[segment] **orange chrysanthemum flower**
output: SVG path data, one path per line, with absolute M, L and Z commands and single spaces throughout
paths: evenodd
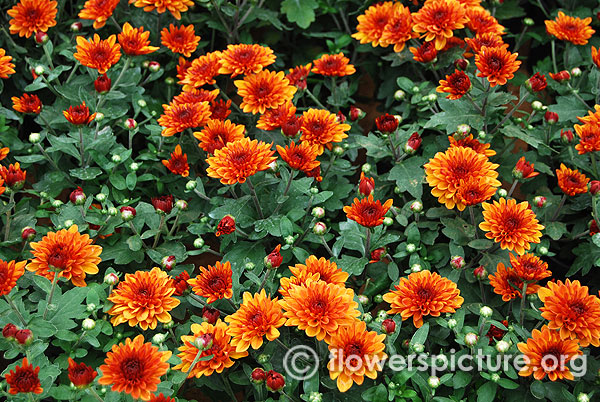
M 479 35 L 489 33 L 497 35 L 501 35 L 504 33 L 505 27 L 499 24 L 498 20 L 489 13 L 489 11 L 480 6 L 476 7 L 471 7 L 466 10 L 467 21 L 466 25 L 474 34 Z
M 168 10 L 172 14 L 175 19 L 180 20 L 181 18 L 181 13 L 187 11 L 190 6 L 191 8 L 194 4 L 193 0 L 129 0 L 130 5 L 133 2 L 136 7 L 141 8 L 143 7 L 145 12 L 150 12 L 154 10 L 161 14 Z
M 149 54 L 159 49 L 159 47 L 151 46 L 149 38 L 150 32 L 144 32 L 144 27 L 134 28 L 127 22 L 123 26 L 122 32 L 118 34 L 118 41 L 122 49 L 125 54 L 133 56 Z
M 82 287 L 86 285 L 85 279 L 87 274 L 98 274 L 98 265 L 101 261 L 100 255 L 103 247 L 92 245 L 93 240 L 87 235 L 79 234 L 77 225 L 73 225 L 68 229 L 63 229 L 57 232 L 49 232 L 38 242 L 29 243 L 32 249 L 33 259 L 25 268 L 52 281 L 55 275 L 71 280 L 74 286 Z
M 67 110 L 63 111 L 63 114 L 67 121 L 74 125 L 86 125 L 92 122 L 96 118 L 96 113 L 90 114 L 90 111 L 84 100 L 83 103 L 74 107 L 70 106 Z
M 561 162 L 560 169 L 556 169 L 556 172 L 559 186 L 564 193 L 569 196 L 573 196 L 584 193 L 588 192 L 588 184 L 590 179 L 586 177 L 583 173 L 580 173 L 577 169 L 573 170 L 568 168 L 563 164 Z
M 175 147 L 175 151 L 171 153 L 171 156 L 169 160 L 162 160 L 162 164 L 169 169 L 172 173 L 179 175 L 183 177 L 188 177 L 190 168 L 187 159 L 187 154 L 183 153 L 179 144 Z
M 6 158 L 6 157 L 10 151 L 10 148 L 6 147 L 2 147 L 4 148 L 0 148 L 0 161 Z
M 208 265 L 208 269 L 204 267 L 200 267 L 201 273 L 196 277 L 188 280 L 188 284 L 192 287 L 192 290 L 196 295 L 207 298 L 207 303 L 209 304 L 223 298 L 228 299 L 232 298 L 233 294 L 232 289 L 232 271 L 230 262 L 228 261 L 224 263 L 217 261 L 214 266 Z
M 320 166 L 320 162 L 316 159 L 319 154 L 319 146 L 305 142 L 301 142 L 297 145 L 292 141 L 290 145 L 285 147 L 285 148 L 278 145 L 276 147 L 279 154 L 284 161 L 293 169 L 302 171 L 307 173 Z
M 247 138 L 228 143 L 222 148 L 214 151 L 214 155 L 205 160 L 208 162 L 207 176 L 220 179 L 221 183 L 226 184 L 244 183 L 248 177 L 252 176 L 260 171 L 269 169 L 269 164 L 277 158 L 272 156 L 275 151 L 271 149 L 272 144 L 268 144 Z
M 253 113 L 251 114 L 264 113 L 268 109 L 274 108 L 288 101 L 291 101 L 298 88 L 289 84 L 289 80 L 286 79 L 283 72 L 276 72 L 263 70 L 256 74 L 247 76 L 242 80 L 237 80 L 233 82 L 238 89 L 238 93 L 243 99 L 240 106 L 245 113 Z
M 593 63 L 595 64 L 597 68 L 600 68 L 600 53 L 593 45 L 591 48 L 591 55 Z
M 219 89 L 212 90 L 198 89 L 192 89 L 188 90 L 184 90 L 173 98 L 172 103 L 175 104 L 191 103 L 206 102 L 211 102 L 215 100 L 219 93 Z
M 293 275 L 297 277 L 301 276 L 304 271 L 311 274 L 319 274 L 319 280 L 332 284 L 344 287 L 345 283 L 349 276 L 349 274 L 341 270 L 336 263 L 322 257 L 318 259 L 313 254 L 306 259 L 304 264 L 298 264 L 289 267 Z
M 509 253 L 510 261 L 512 268 L 517 276 L 524 281 L 531 282 L 536 282 L 551 276 L 552 272 L 548 270 L 548 264 L 533 254 L 526 254 L 519 256 L 515 256 L 511 253 Z
M 453 313 L 463 304 L 464 300 L 460 295 L 460 291 L 454 282 L 435 273 L 426 270 L 410 274 L 407 278 L 401 278 L 399 284 L 395 285 L 395 289 L 387 293 L 383 296 L 384 301 L 388 302 L 391 307 L 387 314 L 401 314 L 402 320 L 406 320 L 412 317 L 415 328 L 420 328 L 423 324 L 423 317 L 430 315 L 434 317 L 439 317 L 441 313 Z
M 394 3 L 390 1 L 380 2 L 370 6 L 365 12 L 364 14 L 357 17 L 358 23 L 356 28 L 357 32 L 351 35 L 354 39 L 359 40 L 361 44 L 370 43 L 373 47 L 380 46 L 387 47 L 388 43 L 382 41 L 382 36 L 391 16 L 393 15 Z
M 375 227 L 381 225 L 383 222 L 385 215 L 391 207 L 393 203 L 393 199 L 389 199 L 382 205 L 380 201 L 381 200 L 373 201 L 373 194 L 369 194 L 369 196 L 361 199 L 355 198 L 353 204 L 349 206 L 344 206 L 343 210 L 346 214 L 348 218 L 355 221 L 361 225 L 367 227 Z
M 19 112 L 24 113 L 39 114 L 41 111 L 42 105 L 41 101 L 37 95 L 31 95 L 26 93 L 19 97 L 12 97 L 11 99 L 13 103 L 13 109 Z
M 201 102 L 176 104 L 172 102 L 168 105 L 162 104 L 164 112 L 158 120 L 158 122 L 163 128 L 161 135 L 166 137 L 174 135 L 183 131 L 188 128 L 194 128 L 204 126 L 210 117 L 210 106 L 208 102 Z
M 196 49 L 201 38 L 200 36 L 196 36 L 193 23 L 187 26 L 182 25 L 176 28 L 173 24 L 170 24 L 169 28 L 163 28 L 161 32 L 161 43 L 168 48 L 174 53 L 179 53 L 186 57 L 190 57 L 191 55 Z
M 505 43 L 500 35 L 493 33 L 486 33 L 482 34 L 478 34 L 473 38 L 464 38 L 469 47 L 469 49 L 465 54 L 466 57 L 471 57 L 475 54 L 479 53 L 483 47 L 503 47 L 508 48 L 508 44 Z
M 497 188 L 491 185 L 489 179 L 486 177 L 476 176 L 478 177 L 469 177 L 466 179 L 460 181 L 458 189 L 455 196 L 462 205 L 469 206 L 476 205 L 488 200 L 495 194 Z
M 568 362 L 581 353 L 577 340 L 567 340 L 561 339 L 559 333 L 544 326 L 541 331 L 536 329 L 532 330 L 532 337 L 527 340 L 527 343 L 518 343 L 517 347 L 526 357 L 525 361 L 526 365 L 519 372 L 519 376 L 528 376 L 532 375 L 537 380 L 542 380 L 547 374 L 551 381 L 554 381 L 563 379 L 574 380 L 574 375 L 570 372 Z
M 499 202 L 487 203 L 482 203 L 484 221 L 478 225 L 483 231 L 487 231 L 486 236 L 489 239 L 494 239 L 495 243 L 500 243 L 502 249 L 515 250 L 516 254 L 523 255 L 525 251 L 530 249 L 530 243 L 540 243 L 541 231 L 545 227 L 539 224 L 534 213 L 529 207 L 529 203 L 525 201 L 517 204 L 515 199 L 510 199 L 500 198 Z
M 571 282 L 568 278 L 564 284 L 560 279 L 557 283 L 549 282 L 546 287 L 538 289 L 538 296 L 545 306 L 540 309 L 542 317 L 549 320 L 548 327 L 553 330 L 558 330 L 562 339 L 574 339 L 579 341 L 582 347 L 586 347 L 591 344 L 596 347 L 600 346 L 600 299 L 594 295 L 590 295 L 587 286 L 582 286 L 578 280 Z
M 577 119 L 581 122 L 585 124 L 593 124 L 600 125 L 600 105 L 595 105 L 594 108 L 594 112 L 590 111 L 588 111 L 588 115 L 584 117 L 577 117 Z
M 302 90 L 306 89 L 307 85 L 306 80 L 311 71 L 312 67 L 312 63 L 309 63 L 303 66 L 302 65 L 289 69 L 289 73 L 285 77 L 290 81 L 290 85 L 296 86 L 297 88 Z
M 120 0 L 87 0 L 84 5 L 84 7 L 78 14 L 79 18 L 94 21 L 93 25 L 94 29 L 98 30 L 104 26 L 106 22 L 112 15 Z
M 545 20 L 546 32 L 560 40 L 568 41 L 576 45 L 584 45 L 588 43 L 588 40 L 596 31 L 590 27 L 592 20 L 591 16 L 583 19 L 566 15 L 560 10 L 555 20 Z
M 446 75 L 446 80 L 440 80 L 439 83 L 440 84 L 437 88 L 437 92 L 444 93 L 448 93 L 448 96 L 446 98 L 453 100 L 459 99 L 470 91 L 472 85 L 470 80 L 467 74 L 463 71 L 456 69 L 455 68 L 455 72 L 449 75 Z
M 192 63 L 192 61 L 188 60 L 183 57 L 179 57 L 178 63 L 176 67 L 177 72 L 176 76 L 179 81 L 179 84 L 185 78 L 185 74 Z
M 232 113 L 230 109 L 232 101 L 229 99 L 225 102 L 222 98 L 217 101 L 211 101 L 211 119 L 224 120 Z
M 192 334 L 180 337 L 184 344 L 177 349 L 181 352 L 177 355 L 183 362 L 173 367 L 173 369 L 188 373 L 188 378 L 206 376 L 210 376 L 215 372 L 222 373 L 224 369 L 231 367 L 234 363 L 233 359 L 239 359 L 248 355 L 248 351 L 237 352 L 235 347 L 230 344 L 231 336 L 227 334 L 228 326 L 219 319 L 214 325 L 207 322 L 200 324 L 192 324 L 191 327 Z M 208 341 L 212 341 L 212 346 L 202 352 L 195 365 L 191 367 L 199 351 L 197 344 L 197 339 L 202 339 Z
M 0 49 L 0 78 L 6 79 L 11 75 L 15 73 L 14 69 L 15 65 L 11 63 L 12 59 L 12 57 L 8 55 L 6 55 L 6 53 L 5 49 L 1 48 Z
M 522 292 L 524 284 L 522 279 L 517 274 L 513 268 L 509 266 L 507 267 L 502 263 L 498 263 L 495 273 L 488 276 L 490 284 L 493 288 L 495 293 L 502 296 L 502 300 L 507 302 L 513 299 L 522 297 Z M 536 293 L 541 286 L 533 284 L 528 284 L 526 292 L 527 295 Z
M 233 123 L 228 120 L 222 120 L 210 119 L 202 131 L 193 133 L 194 137 L 200 141 L 198 146 L 208 153 L 210 154 L 214 154 L 216 150 L 220 150 L 228 144 L 244 138 L 245 131 L 245 126 Z
M 409 50 L 413 55 L 413 60 L 424 63 L 435 61 L 437 56 L 437 52 L 434 42 L 424 42 L 419 48 L 411 47 L 410 46 Z
M 9 370 L 11 371 L 4 376 L 9 386 L 8 393 L 12 395 L 16 395 L 20 393 L 33 394 L 41 394 L 43 391 L 38 375 L 40 370 L 39 366 L 34 368 L 28 361 L 27 357 L 24 357 L 21 366 L 16 366 L 14 370 Z
M 279 293 L 284 297 L 289 296 L 289 291 L 292 285 L 305 285 L 309 280 L 316 281 L 320 281 L 320 275 L 317 273 L 311 273 L 306 270 L 297 272 L 299 274 L 289 277 L 282 277 L 280 280 L 280 284 Z
M 487 78 L 491 86 L 504 85 L 509 80 L 513 78 L 522 61 L 517 61 L 518 53 L 511 53 L 505 46 L 489 48 L 484 46 L 475 57 L 475 63 L 479 71 L 476 76 Z
M 465 8 L 456 0 L 428 0 L 419 11 L 412 16 L 413 24 L 413 30 L 421 35 L 427 42 L 435 40 L 435 47 L 437 51 L 441 50 L 445 47 L 447 39 L 452 38 L 454 30 L 462 29 L 468 21 Z
M 221 52 L 217 51 L 214 51 L 201 56 L 194 60 L 192 62 L 185 72 L 184 78 L 179 83 L 183 85 L 183 90 L 185 91 L 202 86 L 207 84 L 211 85 L 216 83 L 214 77 L 218 75 L 221 64 Z
M 120 45 L 116 43 L 116 35 L 111 35 L 107 40 L 101 40 L 98 34 L 94 34 L 93 39 L 87 40 L 82 36 L 78 36 L 76 39 L 77 44 L 76 48 L 77 52 L 73 55 L 81 64 L 90 68 L 98 70 L 98 74 L 105 74 L 112 66 L 118 62 L 121 56 Z
M 393 11 L 387 23 L 384 28 L 380 38 L 381 46 L 394 45 L 394 52 L 398 53 L 402 51 L 409 40 L 418 36 L 418 34 L 412 31 L 413 24 L 410 9 L 399 3 L 394 3 Z
M 583 125 L 575 125 L 575 130 L 580 139 L 579 144 L 575 145 L 575 148 L 578 152 L 581 155 L 586 153 L 600 151 L 600 126 L 596 124 L 585 124 Z
M 262 130 L 269 131 L 281 128 L 282 126 L 294 116 L 297 110 L 295 105 L 290 101 L 288 101 L 275 108 L 266 110 L 264 114 L 261 115 L 256 125 L 256 127 Z
M 285 326 L 295 326 L 305 331 L 308 336 L 315 337 L 319 340 L 327 340 L 337 332 L 339 328 L 345 325 L 353 325 L 360 314 L 357 303 L 353 301 L 354 293 L 351 289 L 346 289 L 340 286 L 322 281 L 316 281 L 308 280 L 304 285 L 292 285 L 287 294 L 279 303 L 285 311 L 284 315 L 287 319 Z
M 48 28 L 55 26 L 57 22 L 55 19 L 57 12 L 57 2 L 48 0 L 21 0 L 6 13 L 12 18 L 9 22 L 10 25 L 9 30 L 11 34 L 19 34 L 20 38 L 24 36 L 28 38 L 33 34 L 40 32 L 47 32 Z
M 448 136 L 450 144 L 450 148 L 455 147 L 465 147 L 473 149 L 476 152 L 484 155 L 488 157 L 495 155 L 497 153 L 492 149 L 490 149 L 490 143 L 483 143 L 473 137 L 473 134 L 469 134 L 468 136 L 462 139 L 457 140 L 452 136 Z
M 354 325 L 344 326 L 334 335 L 330 339 L 328 348 L 329 348 L 331 359 L 328 363 L 327 367 L 329 371 L 330 378 L 336 381 L 339 392 L 346 392 L 353 384 L 362 385 L 365 376 L 372 379 L 376 379 L 378 371 L 382 371 L 384 362 L 387 356 L 384 352 L 385 348 L 384 341 L 387 335 L 378 333 L 374 331 L 367 331 L 366 324 L 364 321 L 359 321 Z
M 18 161 L 14 164 L 10 164 L 8 167 L 0 165 L 0 177 L 3 181 L 3 184 L 10 188 L 14 189 L 18 189 L 22 188 L 26 178 L 26 171 L 22 170 Z
M 328 145 L 333 142 L 338 143 L 349 136 L 346 132 L 350 130 L 350 125 L 338 121 L 335 114 L 323 109 L 313 109 L 311 108 L 303 113 L 301 126 L 302 134 L 300 139 L 309 143 L 319 145 L 319 154 L 323 153 L 323 146 Z
M 236 347 L 236 352 L 242 352 L 247 350 L 251 346 L 254 350 L 262 347 L 264 335 L 270 342 L 276 339 L 281 335 L 277 328 L 283 326 L 286 321 L 277 298 L 273 299 L 267 297 L 264 288 L 260 292 L 253 296 L 248 292 L 244 292 L 243 297 L 243 301 L 238 310 L 224 319 L 230 325 L 226 333 L 232 337 L 230 344 Z
M 153 395 L 149 401 L 147 402 L 177 402 L 175 398 L 165 396 L 162 392 L 161 393 L 157 395 Z
M 465 205 L 459 198 L 457 194 L 462 182 L 468 178 L 481 178 L 485 179 L 490 187 L 498 187 L 502 184 L 497 180 L 498 174 L 496 170 L 499 165 L 491 163 L 485 155 L 467 147 L 456 146 L 452 146 L 445 152 L 438 152 L 425 166 L 426 180 L 432 188 L 431 193 L 443 204 L 449 209 L 453 209 L 455 206 L 461 211 L 465 209 Z
M 255 74 L 259 72 L 265 67 L 274 63 L 276 58 L 271 48 L 255 44 L 229 44 L 226 50 L 222 51 L 221 67 L 218 73 L 231 75 L 232 78 L 238 75 L 247 74 Z
M 24 274 L 24 269 L 27 261 L 16 262 L 14 261 L 5 261 L 0 258 L 0 296 L 8 295 L 16 285 L 17 280 Z
M 154 267 L 151 271 L 138 271 L 133 274 L 126 274 L 125 280 L 120 282 L 118 286 L 107 299 L 114 304 L 107 313 L 112 316 L 111 323 L 114 327 L 126 322 L 132 327 L 139 325 L 143 330 L 156 328 L 158 322 L 167 323 L 172 319 L 169 311 L 179 305 L 180 301 L 173 296 L 175 289 L 173 279 L 158 267 Z
M 311 71 L 316 74 L 320 74 L 326 76 L 336 76 L 341 77 L 354 74 L 356 71 L 355 67 L 351 64 L 349 64 L 349 59 L 341 53 L 335 55 L 325 54 L 318 59 L 313 61 L 313 67 Z
M 137 335 L 133 341 L 127 337 L 125 342 L 117 345 L 113 345 L 105 360 L 105 364 L 99 367 L 103 376 L 99 378 L 98 383 L 102 385 L 112 385 L 111 390 L 115 392 L 123 392 L 130 394 L 132 398 L 146 401 L 150 400 L 158 385 L 161 381 L 160 377 L 168 371 L 170 364 L 166 362 L 173 354 L 169 351 L 159 351 L 158 347 L 154 346 L 150 342 L 144 343 L 144 335 Z

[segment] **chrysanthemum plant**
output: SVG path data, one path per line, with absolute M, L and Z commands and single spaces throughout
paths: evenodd
M 84 1 L 20 0 L 0 9 L 5 18 L 0 37 L 0 216 L 0 348 L 3 352 L 0 399 L 15 401 L 331 401 L 587 401 L 599 398 L 600 282 L 594 272 L 600 264 L 597 153 L 600 149 L 600 46 L 596 1 L 440 0 L 366 3 L 324 1 L 240 2 L 176 0 Z

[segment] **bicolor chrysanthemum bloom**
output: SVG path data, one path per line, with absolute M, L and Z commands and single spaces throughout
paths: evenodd
M 209 304 L 223 298 L 230 299 L 233 297 L 232 284 L 232 273 L 231 265 L 229 261 L 221 263 L 221 261 L 217 261 L 214 266 L 208 265 L 208 268 L 200 267 L 200 274 L 194 278 L 188 280 L 188 284 L 192 287 L 192 292 L 198 296 L 207 298 L 207 303 Z
M 133 56 L 144 55 L 152 53 L 159 49 L 159 47 L 151 46 L 149 38 L 150 32 L 148 31 L 145 32 L 143 27 L 135 28 L 130 25 L 127 21 L 123 26 L 122 32 L 118 34 L 118 41 L 123 52 L 128 55 Z
M 187 154 L 182 153 L 181 147 L 178 143 L 175 148 L 174 152 L 171 153 L 170 159 L 161 161 L 163 165 L 169 169 L 173 173 L 179 175 L 183 177 L 188 177 L 190 168 L 187 159 Z
M 83 9 L 78 14 L 79 18 L 93 21 L 93 28 L 97 30 L 103 27 L 112 15 L 120 0 L 87 0 L 84 5 Z
M 272 51 L 269 47 L 256 44 L 229 44 L 226 50 L 222 51 L 221 56 L 221 67 L 218 73 L 230 75 L 232 78 L 241 75 L 255 74 L 259 72 L 265 67 L 274 63 L 276 58 Z
M 244 138 L 246 130 L 244 125 L 236 124 L 228 120 L 210 119 L 202 131 L 193 133 L 194 136 L 199 142 L 198 146 L 208 153 L 210 154 L 214 154 L 216 150 L 220 150 L 228 144 Z
M 264 113 L 268 109 L 275 108 L 288 101 L 291 101 L 298 88 L 289 83 L 283 72 L 276 72 L 263 70 L 255 74 L 245 76 L 244 79 L 234 81 L 235 86 L 238 88 L 238 95 L 242 97 L 242 102 L 239 107 L 246 113 L 253 113 L 251 114 Z
M 576 45 L 584 45 L 588 43 L 588 40 L 596 31 L 590 27 L 592 20 L 591 16 L 584 19 L 573 17 L 567 15 L 560 10 L 557 17 L 553 20 L 545 20 L 546 30 L 548 34 L 553 36 L 560 40 L 568 41 Z
M 17 34 L 21 37 L 29 37 L 38 32 L 47 32 L 48 28 L 52 27 L 56 25 L 57 5 L 57 1 L 43 0 L 21 0 L 6 13 L 12 18 L 9 22 L 9 30 L 11 34 Z
M 195 35 L 195 31 L 193 23 L 187 26 L 183 25 L 176 27 L 172 24 L 170 24 L 169 28 L 163 28 L 161 32 L 161 43 L 174 53 L 181 54 L 185 57 L 190 57 L 191 55 L 196 49 L 201 38 L 200 36 Z
M 382 224 L 385 216 L 393 204 L 393 200 L 389 199 L 382 205 L 380 200 L 374 200 L 372 193 L 369 196 L 361 199 L 355 198 L 353 204 L 349 206 L 344 206 L 343 210 L 346 214 L 348 219 L 354 220 L 361 225 L 369 228 L 378 226 Z

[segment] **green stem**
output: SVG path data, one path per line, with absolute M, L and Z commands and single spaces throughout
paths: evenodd
M 27 325 L 27 324 L 24 318 L 12 300 L 9 296 L 10 295 L 4 295 L 4 297 L 7 302 L 16 314 L 20 322 L 25 329 Z
M 47 303 L 42 317 L 45 320 L 51 303 L 54 295 L 58 280 L 59 276 L 59 272 L 55 271 L 50 292 L 47 299 Z
M 258 289 L 257 293 L 261 293 L 260 292 L 264 287 L 270 275 L 271 269 L 267 269 L 267 270 L 261 283 Z
M 178 224 L 179 218 L 180 218 L 180 214 L 179 212 L 176 216 L 175 221 L 174 221 L 172 226 L 168 233 L 168 235 L 169 237 L 173 235 Z
M 516 106 L 512 108 L 510 112 L 506 114 L 502 120 L 496 126 L 491 132 L 490 135 L 492 135 L 497 131 L 499 130 L 503 123 L 513 115 L 526 100 L 527 99 L 529 95 L 527 93 L 526 95 L 522 97 L 516 105 Z
M 247 183 L 252 196 L 258 214 L 261 220 L 264 219 L 264 215 L 261 208 L 260 203 L 258 198 L 254 187 L 251 182 L 251 178 L 247 178 L 246 183 Z
M 478 238 L 477 226 L 476 224 L 475 217 L 474 213 L 473 206 L 470 206 L 468 207 L 472 225 L 473 225 L 475 232 L 475 236 L 477 240 Z
M 6 220 L 5 227 L 4 240 L 5 242 L 9 240 L 10 233 L 11 219 L 12 210 L 13 206 L 12 205 L 14 202 L 14 192 L 15 191 L 11 190 L 9 196 L 9 201 L 8 205 L 9 207 L 6 213 Z
M 161 214 L 160 222 L 157 234 L 155 236 L 154 243 L 153 241 L 152 249 L 156 248 L 157 245 L 161 235 L 162 230 L 164 226 L 165 220 L 165 215 L 163 214 Z
M 198 349 L 198 351 L 188 370 L 184 373 L 188 374 L 186 376 L 174 392 L 173 395 L 177 395 L 179 391 L 187 379 L 191 377 L 189 375 L 192 370 L 199 360 L 201 355 L 203 352 L 202 350 Z
M 40 76 L 48 88 L 53 94 L 59 98 L 61 98 L 61 96 L 55 89 L 43 74 Z
M 282 198 L 285 198 L 290 188 L 292 181 L 295 176 L 297 172 L 298 171 L 292 170 L 290 173 L 286 186 L 282 195 Z M 272 216 L 276 215 L 276 214 L 281 208 L 282 207 L 284 202 L 282 200 L 282 202 L 278 204 L 275 210 L 273 211 Z
M 365 249 L 365 258 L 370 259 L 370 255 L 371 255 L 370 251 L 371 235 L 371 229 L 368 227 L 366 227 Z
M 323 235 L 319 236 L 323 245 L 326 249 L 330 255 L 331 257 L 335 257 L 335 256 L 331 249 L 327 243 L 324 237 L 325 236 L 321 236 Z
M 100 402 L 104 402 L 104 401 L 98 394 L 95 390 L 94 387 L 90 387 L 89 389 L 88 387 L 89 394 L 95 399 Z
M 312 93 L 307 87 L 304 91 L 319 108 L 327 110 L 327 109 Z
M 129 67 L 131 62 L 131 57 L 126 57 L 124 66 L 123 67 L 118 77 L 117 78 L 109 91 L 115 91 L 117 88 L 125 73 Z M 103 104 L 104 102 L 107 98 L 105 95 L 100 101 L 97 106 L 97 107 L 96 111 L 98 111 Z
M 52 57 L 48 50 L 47 46 L 43 45 L 42 47 L 45 55 L 48 61 L 49 65 L 52 70 L 54 70 L 54 65 L 52 59 Z
M 558 69 L 556 61 L 556 51 L 555 46 L 556 48 L 555 41 L 556 40 L 552 40 L 551 43 L 551 55 L 553 66 L 555 73 L 559 72 L 558 71 Z M 539 0 L 538 0 L 538 2 L 543 9 Z
M 39 113 L 40 118 L 46 126 L 51 133 L 56 136 L 57 134 L 53 128 L 52 128 L 47 120 L 43 115 L 41 112 L 40 115 Z
M 68 84 L 72 78 L 75 74 L 78 69 L 80 64 L 78 63 L 76 63 L 73 67 L 71 71 L 71 72 L 67 78 L 67 81 L 66 79 L 65 84 Z
M 81 126 L 79 126 L 80 148 L 80 159 L 81 167 L 85 166 L 84 165 L 85 156 L 84 153 L 85 151 L 83 134 L 83 130 Z
M 551 221 L 555 221 L 558 216 L 560 211 L 564 205 L 565 201 L 566 201 L 567 195 L 565 194 L 564 193 L 557 208 L 551 220 Z
M 226 392 L 229 396 L 230 397 L 232 402 L 236 402 L 237 400 L 236 396 L 231 387 L 231 385 L 228 380 L 226 375 L 219 376 L 222 380 L 225 387 Z
M 528 283 L 525 281 L 523 284 L 522 295 L 520 313 L 520 326 L 523 326 L 524 316 L 524 312 L 526 296 L 527 289 Z
M 507 198 L 511 196 L 515 189 L 518 183 L 518 180 L 514 180 L 510 189 L 507 195 Z

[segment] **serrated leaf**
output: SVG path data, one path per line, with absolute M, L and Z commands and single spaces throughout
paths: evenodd
M 77 168 L 69 170 L 70 175 L 79 179 L 85 181 L 91 180 L 102 174 L 102 170 L 97 167 L 89 167 L 85 168 Z
M 311 23 L 315 20 L 315 10 L 318 6 L 318 3 L 314 0 L 284 0 L 281 4 L 281 12 L 287 15 L 288 22 L 295 22 L 300 27 L 305 29 L 309 27 Z
M 390 180 L 394 180 L 402 192 L 407 191 L 414 199 L 421 199 L 423 192 L 423 188 L 422 184 L 424 175 L 423 163 L 425 162 L 425 158 L 419 157 L 412 157 L 393 167 L 389 173 L 388 178 Z

